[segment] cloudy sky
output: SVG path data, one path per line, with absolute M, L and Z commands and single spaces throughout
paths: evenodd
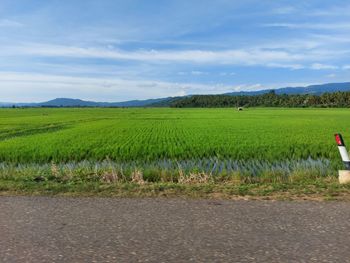
M 73 0 L 0 0 L 0 101 L 17 102 L 42 101 L 58 97 L 67 97 L 101 101 L 119 101 L 191 94 L 221 93 L 238 90 L 253 90 L 333 82 L 350 81 L 350 1 L 320 1 L 228 0 Z

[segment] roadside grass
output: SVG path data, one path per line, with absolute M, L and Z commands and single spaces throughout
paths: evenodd
M 44 195 L 77 196 L 126 197 L 169 197 L 231 199 L 255 199 L 278 200 L 350 200 L 350 186 L 338 184 L 336 174 L 329 171 L 329 175 L 325 175 L 323 171 L 316 170 L 297 170 L 288 173 L 265 171 L 257 175 L 246 174 L 238 172 L 224 173 L 214 175 L 198 171 L 186 172 L 180 169 L 174 170 L 144 170 L 137 168 L 129 170 L 118 169 L 112 165 L 103 169 L 95 169 L 80 167 L 61 166 L 53 163 L 45 166 L 31 165 L 21 166 L 3 165 L 0 170 L 0 195 Z

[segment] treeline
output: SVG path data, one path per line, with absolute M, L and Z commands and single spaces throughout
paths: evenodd
M 325 93 L 321 95 L 311 95 L 307 94 L 291 95 L 284 94 L 278 95 L 273 91 L 262 95 L 250 96 L 240 96 L 218 95 L 197 95 L 176 100 L 171 102 L 169 106 L 178 108 L 199 107 L 207 108 L 222 107 L 350 107 L 350 92 L 345 92 Z

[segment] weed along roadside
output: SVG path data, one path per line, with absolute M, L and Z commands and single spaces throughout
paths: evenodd
M 2 165 L 0 171 L 1 179 L 0 183 L 2 195 L 16 194 L 43 195 L 88 196 L 144 197 L 180 197 L 238 199 L 242 198 L 255 199 L 288 199 L 335 200 L 347 200 L 350 189 L 348 184 L 340 185 L 335 176 L 326 176 L 317 172 L 317 170 L 298 170 L 286 175 L 280 172 L 270 173 L 264 172 L 256 176 L 238 173 L 212 174 L 200 172 L 187 172 L 181 169 L 170 171 L 153 170 L 129 169 L 109 161 L 101 164 L 90 163 L 68 164 L 31 165 L 21 166 L 12 165 L 6 166 Z

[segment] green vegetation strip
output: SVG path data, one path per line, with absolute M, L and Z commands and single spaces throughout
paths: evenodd
M 150 108 L 144 109 L 40 109 L 0 109 L 0 162 L 27 164 L 27 163 L 78 162 L 85 160 L 100 161 L 108 159 L 118 162 L 127 162 L 146 163 L 167 160 L 197 160 L 210 159 L 247 161 L 251 160 L 267 162 L 305 160 L 309 158 L 316 160 L 329 160 L 334 172 L 343 167 L 333 137 L 334 132 L 341 132 L 345 139 L 350 137 L 350 127 L 348 123 L 350 116 L 350 109 L 269 109 L 249 108 L 240 113 L 235 109 L 174 109 L 166 108 L 154 109 Z
M 195 95 L 195 96 L 175 98 L 164 102 L 156 103 L 155 106 L 166 106 L 182 108 L 193 108 L 197 107 L 208 108 L 241 107 L 309 107 L 320 107 L 327 108 L 331 107 L 338 108 L 349 108 L 350 102 L 350 92 L 343 92 L 325 93 L 320 95 L 306 94 L 282 94 L 278 95 L 273 90 L 268 93 L 260 95 L 251 96 L 241 95 L 232 96 L 228 95 Z
M 136 183 L 115 183 L 111 184 L 99 183 L 78 183 L 34 182 L 4 181 L 0 179 L 0 195 L 46 195 L 69 196 L 89 196 L 112 197 L 178 197 L 220 199 L 251 199 L 280 200 L 337 200 L 350 201 L 350 186 L 343 186 L 338 184 L 336 180 L 331 180 L 318 180 L 313 182 L 291 183 L 278 183 L 268 184 L 264 183 L 246 184 L 234 184 L 230 183 L 222 184 L 209 183 L 205 184 L 188 184 L 166 183 L 149 183 L 140 185 Z
M 149 174 L 146 177 L 142 171 L 136 169 L 123 172 L 112 167 L 108 169 L 96 170 L 77 168 L 70 171 L 54 164 L 43 166 L 28 166 L 24 167 L 12 166 L 3 166 L 0 170 L 0 195 L 45 195 L 78 196 L 133 197 L 175 197 L 237 199 L 255 199 L 290 200 L 294 199 L 321 200 L 350 200 L 350 186 L 338 184 L 336 175 L 325 176 L 308 170 L 301 170 L 293 172 L 287 175 L 279 173 L 265 173 L 258 176 L 246 175 L 237 173 L 215 175 L 198 172 L 186 173 L 182 170 L 161 173 L 156 177 Z

